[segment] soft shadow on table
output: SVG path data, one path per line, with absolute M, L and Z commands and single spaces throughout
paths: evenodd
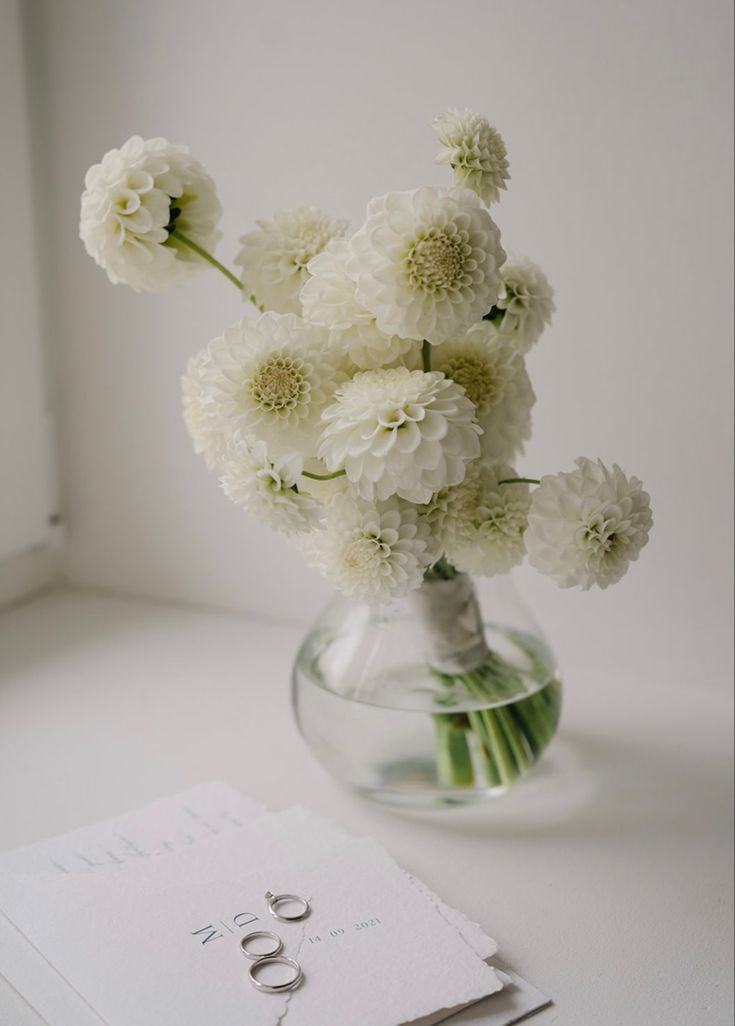
M 696 830 L 700 820 L 710 823 L 720 813 L 723 824 L 729 822 L 733 782 L 719 771 L 717 764 L 694 757 L 674 744 L 667 747 L 665 736 L 644 745 L 638 740 L 563 730 L 537 766 L 505 796 L 470 807 L 422 812 L 395 810 L 403 819 L 409 817 L 419 832 L 423 824 L 433 832 L 440 816 L 442 827 L 457 834 L 492 837 L 493 841 L 516 843 L 524 835 L 567 843 L 576 837 L 582 839 L 627 833 L 634 834 L 654 821 L 659 838 L 680 833 L 682 809 L 686 809 L 690 829 Z

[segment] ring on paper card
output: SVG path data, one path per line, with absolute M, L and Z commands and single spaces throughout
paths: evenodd
M 281 955 L 260 957 L 250 966 L 248 974 L 252 985 L 261 992 L 270 993 L 280 993 L 293 990 L 303 982 L 304 977 L 300 964 L 294 960 Z M 293 973 L 292 978 L 280 983 L 268 984 L 257 978 L 260 970 L 271 965 L 284 965 L 290 968 Z
M 275 895 L 268 890 L 265 895 L 269 911 L 273 917 L 282 922 L 298 922 L 307 918 L 311 912 L 311 906 L 307 900 L 297 895 L 291 894 L 285 894 Z M 285 914 L 278 911 L 278 906 L 286 903 L 290 905 L 296 904 L 302 910 L 294 914 Z
M 283 943 L 280 937 L 269 931 L 254 931 L 244 936 L 240 942 L 240 947 L 243 954 L 251 960 L 256 961 L 266 957 L 273 957 L 280 954 L 283 949 Z M 253 951 L 248 948 L 248 944 L 256 939 L 266 939 L 271 940 L 273 944 L 270 950 L 258 952 Z

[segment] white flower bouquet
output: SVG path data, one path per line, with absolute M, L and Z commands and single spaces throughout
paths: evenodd
M 459 688 L 489 704 L 479 715 L 436 714 L 440 783 L 465 787 L 476 762 L 471 746 L 481 746 L 490 785 L 504 784 L 527 767 L 554 731 L 559 706 L 527 702 L 518 722 L 494 709 L 518 683 L 515 670 L 487 646 L 468 575 L 503 575 L 524 559 L 563 587 L 604 588 L 620 579 L 646 543 L 652 522 L 649 499 L 637 478 L 582 457 L 573 470 L 535 480 L 515 469 L 530 434 L 534 394 L 524 361 L 554 313 L 553 292 L 542 270 L 525 256 L 507 256 L 487 207 L 497 201 L 509 178 L 506 148 L 497 130 L 473 111 L 448 110 L 433 122 L 441 147 L 437 161 L 452 168 L 453 185 L 390 193 L 369 201 L 365 221 L 357 230 L 311 207 L 279 212 L 242 238 L 237 276 L 214 258 L 221 209 L 212 180 L 183 146 L 135 137 L 89 170 L 82 199 L 80 233 L 88 252 L 114 282 L 153 291 L 184 282 L 192 272 L 214 266 L 239 288 L 256 311 L 227 328 L 190 361 L 183 382 L 184 417 L 196 450 L 218 474 L 225 494 L 249 513 L 291 538 L 303 555 L 346 595 L 372 605 L 385 605 L 412 593 L 435 644 L 429 647 L 430 670 L 451 691 Z

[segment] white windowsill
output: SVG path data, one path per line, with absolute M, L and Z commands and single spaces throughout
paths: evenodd
M 289 704 L 290 660 L 301 635 L 298 628 L 269 621 L 78 593 L 45 595 L 0 617 L 0 849 L 16 846 L 119 812 L 202 780 L 226 779 L 275 808 L 302 803 L 357 833 L 376 836 L 399 861 L 496 936 L 504 959 L 557 1000 L 533 1022 L 566 1026 L 725 1023 L 728 1012 L 731 817 L 730 698 L 714 687 L 704 695 L 689 681 L 664 684 L 619 679 L 610 671 L 570 668 L 563 732 L 538 769 L 512 796 L 479 809 L 401 816 L 348 795 L 319 768 L 296 732 Z M 17 1021 L 18 998 L 0 988 L 0 1022 Z

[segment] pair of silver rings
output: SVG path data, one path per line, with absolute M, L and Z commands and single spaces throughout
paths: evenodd
M 270 931 L 253 931 L 242 938 L 240 945 L 242 953 L 253 962 L 248 973 L 251 984 L 258 990 L 267 993 L 281 993 L 295 989 L 303 982 L 304 976 L 300 965 L 297 961 L 282 954 L 283 942 L 278 935 Z M 296 895 L 290 894 L 273 895 L 269 890 L 265 896 L 271 915 L 282 922 L 300 922 L 310 915 L 311 909 L 308 901 Z M 283 982 L 270 984 L 258 978 L 261 970 L 272 965 L 281 965 L 291 969 L 292 975 Z M 250 950 L 249 946 L 254 940 L 271 940 L 272 944 L 270 950 L 257 952 Z M 298 906 L 299 911 L 289 914 L 279 910 L 279 906 L 286 904 Z

